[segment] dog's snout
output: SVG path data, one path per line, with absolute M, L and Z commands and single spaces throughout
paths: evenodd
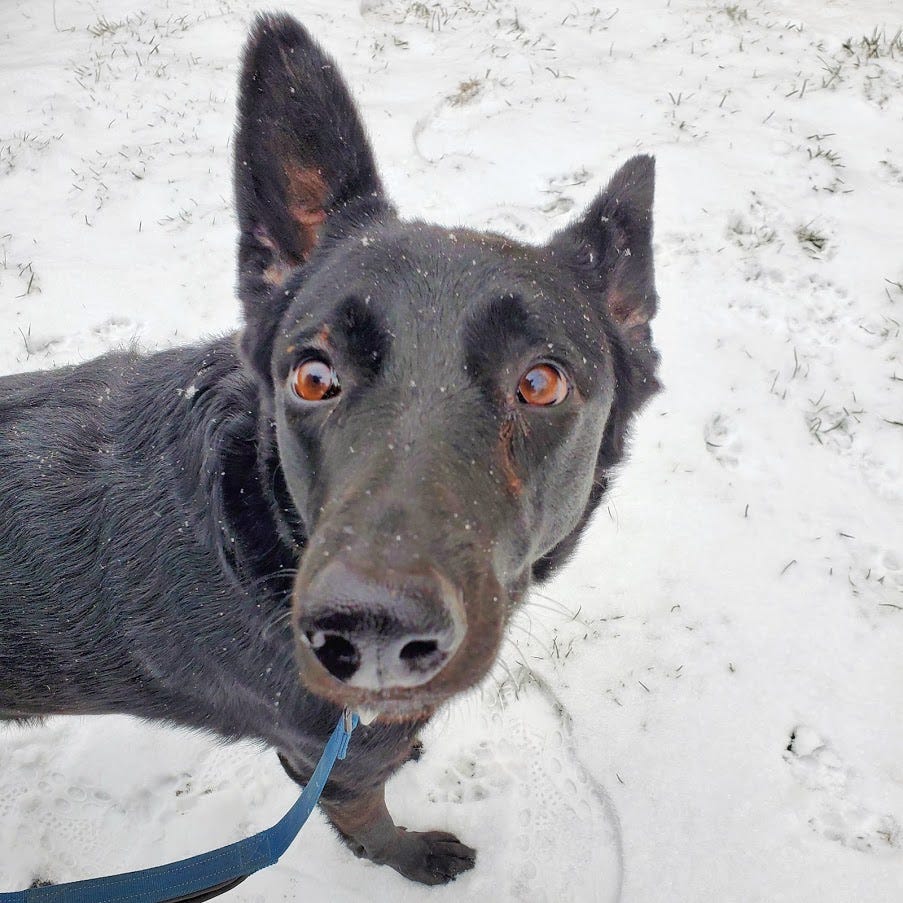
M 300 640 L 308 645 L 318 661 L 333 677 L 349 686 L 372 691 L 417 687 L 425 684 L 441 671 L 463 640 L 465 624 L 460 595 L 450 581 L 433 571 L 425 574 L 382 573 L 378 579 L 367 576 L 336 560 L 322 570 L 307 587 L 299 603 L 296 621 Z

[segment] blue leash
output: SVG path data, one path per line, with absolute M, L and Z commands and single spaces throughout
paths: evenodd
M 165 865 L 123 874 L 57 885 L 31 888 L 20 892 L 0 893 L 0 903 L 183 903 L 207 900 L 232 889 L 252 874 L 276 863 L 296 837 L 317 803 L 336 760 L 345 758 L 351 734 L 358 723 L 358 716 L 345 710 L 334 730 L 309 781 L 293 806 L 276 825 L 257 834 L 214 851 Z

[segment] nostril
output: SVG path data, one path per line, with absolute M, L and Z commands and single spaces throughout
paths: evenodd
M 399 658 L 409 672 L 416 673 L 436 672 L 448 655 L 440 649 L 438 641 L 431 639 L 428 640 L 413 640 L 406 643 L 398 653 Z
M 360 654 L 353 644 L 346 638 L 338 634 L 318 631 L 305 633 L 306 637 L 316 657 L 331 675 L 341 681 L 347 681 L 353 676 L 360 666 Z
M 402 649 L 399 654 L 400 658 L 405 661 L 412 662 L 430 655 L 438 651 L 438 643 L 434 640 L 420 640 L 408 642 Z

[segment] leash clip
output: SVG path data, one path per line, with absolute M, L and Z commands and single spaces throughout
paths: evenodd
M 359 722 L 358 716 L 351 709 L 346 707 L 343 711 L 341 722 L 342 730 L 339 748 L 337 754 L 337 759 L 341 760 L 345 759 L 349 742 L 353 731 Z

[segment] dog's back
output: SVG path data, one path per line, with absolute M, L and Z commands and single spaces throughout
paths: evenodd
M 148 356 L 126 350 L 74 367 L 4 377 L 0 382 L 0 710 L 8 715 L 122 711 L 145 717 L 171 718 L 216 728 L 190 701 L 197 692 L 216 692 L 217 676 L 208 653 L 225 637 L 241 635 L 250 627 L 244 619 L 236 624 L 234 597 L 244 592 L 230 578 L 241 557 L 255 551 L 236 549 L 226 567 L 216 554 L 215 531 L 225 529 L 222 456 L 249 458 L 244 478 L 255 480 L 256 387 L 244 372 L 230 337 L 216 344 L 171 350 Z M 205 636 L 181 629 L 180 613 L 219 597 L 230 602 L 221 619 L 210 617 Z M 224 699 L 232 697 L 231 677 L 221 678 Z M 266 512 L 254 511 L 262 534 L 267 527 Z M 185 692 L 186 679 L 195 689 Z
M 65 369 L 8 376 L 0 380 L 0 634 L 0 710 L 40 714 L 49 702 L 51 710 L 65 710 L 84 697 L 82 683 L 91 679 L 84 666 L 92 645 L 114 643 L 105 607 L 97 604 L 103 576 L 96 566 L 100 559 L 107 500 L 103 455 L 106 442 L 103 412 L 117 383 L 109 378 L 129 360 L 124 356 L 116 356 Z

